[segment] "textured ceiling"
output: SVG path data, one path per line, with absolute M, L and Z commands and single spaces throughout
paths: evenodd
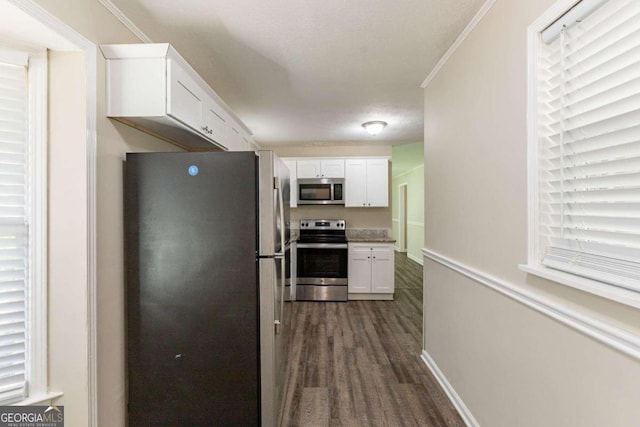
M 301 1 L 213 0 L 111 0 L 154 42 L 170 42 L 227 103 L 254 133 L 254 139 L 262 145 L 300 144 L 309 142 L 374 141 L 389 144 L 423 141 L 423 95 L 421 83 L 486 0 L 305 0 Z M 368 136 L 360 126 L 368 120 L 385 120 L 390 124 L 380 135 Z

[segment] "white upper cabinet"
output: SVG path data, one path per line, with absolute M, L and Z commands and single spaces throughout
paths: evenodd
M 332 178 L 345 178 L 345 161 L 342 159 L 327 159 L 325 160 L 320 160 L 321 177 Z
M 226 135 L 228 127 L 228 118 L 224 111 L 210 98 L 206 98 L 203 120 L 201 130 L 203 132 L 215 141 L 226 141 L 227 135 Z M 232 151 L 236 149 L 229 143 L 226 147 Z
M 244 132 L 240 126 L 233 122 L 227 125 L 227 143 L 229 151 L 247 151 L 251 149 L 251 145 L 249 141 L 249 137 L 247 133 Z
M 388 159 L 347 159 L 345 162 L 345 207 L 387 207 L 389 198 L 388 189 L 389 185 L 388 180 Z
M 298 160 L 297 165 L 297 178 L 345 178 L 345 161 L 342 159 L 312 159 L 310 160 Z
M 196 130 L 200 130 L 203 126 L 204 122 L 205 107 L 205 93 L 192 78 L 191 75 L 174 60 L 167 59 L 167 89 L 166 110 L 167 114 Z
M 315 178 L 320 176 L 320 160 L 312 160 L 297 160 L 297 177 L 301 179 L 306 178 Z
M 387 207 L 389 203 L 388 161 L 385 159 L 368 159 L 366 163 L 367 165 L 367 181 L 366 185 L 367 201 L 367 206 L 376 207 Z
M 345 207 L 361 207 L 366 206 L 367 200 L 367 180 L 366 159 L 347 159 L 345 162 Z
M 157 44 L 134 44 L 102 45 L 101 49 L 107 61 L 107 116 L 141 129 L 151 134 L 187 149 L 204 149 L 219 148 L 229 150 L 249 150 L 250 133 L 218 96 L 177 52 L 173 47 L 166 43 Z M 237 138 L 231 138 L 231 122 L 235 128 Z

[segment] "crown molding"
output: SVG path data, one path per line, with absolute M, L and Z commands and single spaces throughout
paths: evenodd
M 421 85 L 421 88 L 425 88 L 438 73 L 467 37 L 479 23 L 497 0 L 487 0 L 485 3 L 467 25 L 452 45 L 441 58 Z
M 101 4 L 129 30 L 144 43 L 153 43 L 152 39 L 145 34 L 139 27 L 134 24 L 132 20 L 127 17 L 118 7 L 109 0 L 98 0 Z

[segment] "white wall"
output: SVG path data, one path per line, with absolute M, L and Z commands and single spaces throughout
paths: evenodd
M 552 4 L 551 0 L 498 1 L 425 89 L 425 249 L 450 259 L 454 268 L 472 268 L 481 278 L 506 283 L 507 288 L 530 293 L 534 298 L 560 307 L 560 312 L 583 316 L 640 336 L 640 314 L 638 310 L 525 274 L 517 268 L 527 258 L 526 106 L 527 26 Z M 493 427 L 530 426 L 636 426 L 640 417 L 640 363 L 595 339 L 491 289 L 443 264 L 424 257 L 424 347 L 480 424 Z
M 79 425 L 87 419 L 89 407 L 88 392 L 88 364 L 87 281 L 88 273 L 86 264 L 88 241 L 87 227 L 88 205 L 86 178 L 87 174 L 85 62 L 84 53 L 50 52 L 49 57 L 49 128 L 48 201 L 49 207 L 48 230 L 49 245 L 48 249 L 49 345 L 49 383 L 52 391 L 61 391 L 65 394 L 57 403 L 65 406 L 65 419 L 69 425 Z

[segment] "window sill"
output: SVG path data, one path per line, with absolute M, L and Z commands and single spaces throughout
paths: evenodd
M 540 266 L 535 266 L 524 264 L 520 264 L 519 269 L 533 275 L 562 284 L 589 293 L 629 306 L 636 308 L 640 308 L 640 293 L 619 287 L 567 273 Z
M 25 406 L 41 404 L 41 403 L 57 399 L 63 396 L 65 394 L 62 392 L 49 392 L 47 393 L 37 394 L 29 397 L 21 401 L 17 402 L 12 405 L 16 406 Z

